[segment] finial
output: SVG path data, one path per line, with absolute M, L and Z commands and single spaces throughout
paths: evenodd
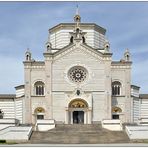
M 26 58 L 26 61 L 31 61 L 31 53 L 29 48 L 27 48 L 27 50 L 25 54 Z
M 74 17 L 74 20 L 77 24 L 80 23 L 81 19 L 80 15 L 79 14 L 78 4 L 76 8 L 76 13 Z
M 76 10 L 76 15 L 79 15 L 79 10 L 78 5 L 77 3 Z
M 30 50 L 31 49 L 27 48 L 27 52 L 30 52 Z
M 109 52 L 110 48 L 110 44 L 108 40 L 106 40 L 104 44 L 104 50 L 105 52 Z
M 126 61 L 130 61 L 131 59 L 131 55 L 128 48 L 125 50 L 124 57 L 125 62 Z

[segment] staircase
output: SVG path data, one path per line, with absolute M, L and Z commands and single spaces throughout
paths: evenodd
M 128 137 L 124 131 L 110 131 L 106 129 L 103 129 L 101 125 L 85 125 L 76 124 L 72 125 L 56 125 L 56 128 L 45 132 L 34 131 L 30 140 L 29 143 L 40 144 L 81 144 L 91 144 L 116 143 L 129 143 L 130 141 Z

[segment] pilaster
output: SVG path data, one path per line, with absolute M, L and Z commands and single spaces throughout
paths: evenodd
M 46 89 L 45 87 L 46 92 L 45 97 L 47 104 L 47 112 L 46 112 L 49 119 L 53 119 L 53 109 L 52 94 L 52 56 L 49 52 L 49 54 L 44 54 L 45 58 L 45 76 L 46 78 L 45 83 Z
M 23 102 L 23 123 L 26 124 L 31 124 L 32 122 L 32 117 L 31 102 L 31 62 L 24 62 L 24 77 L 25 83 L 24 81 L 25 85 L 25 96 Z
M 111 59 L 109 60 L 104 61 L 105 65 L 105 111 L 106 115 L 105 118 L 107 119 L 111 119 L 112 112 L 111 111 L 112 104 L 111 91 Z
M 128 123 L 132 122 L 132 107 L 131 109 L 132 105 L 131 90 L 131 68 L 127 68 L 129 69 L 126 69 L 125 74 L 125 104 L 126 118 L 126 122 Z

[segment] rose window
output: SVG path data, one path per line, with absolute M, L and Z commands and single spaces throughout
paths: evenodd
M 80 66 L 77 66 L 73 67 L 69 70 L 68 75 L 70 80 L 75 83 L 80 83 L 86 80 L 87 76 L 87 72 L 88 73 L 86 69 L 84 67 Z

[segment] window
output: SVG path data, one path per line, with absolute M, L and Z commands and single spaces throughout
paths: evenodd
M 84 67 L 80 66 L 75 66 L 71 68 L 68 72 L 68 76 L 71 81 L 71 82 L 78 83 L 84 82 L 87 78 L 88 77 L 88 73 L 86 69 Z
M 71 36 L 70 41 L 70 43 L 73 43 L 73 36 Z
M 36 119 L 44 119 L 45 109 L 41 107 L 37 107 L 34 111 L 35 115 L 36 115 Z
M 44 119 L 44 115 L 37 115 L 37 119 Z
M 117 81 L 116 81 L 112 83 L 112 95 L 121 95 L 121 83 Z
M 84 44 L 85 42 L 85 37 L 83 35 L 82 40 Z
M 3 119 L 4 113 L 0 108 L 0 119 Z
M 120 113 L 122 113 L 122 109 L 120 107 L 114 106 L 112 108 L 112 119 L 119 119 Z
M 40 81 L 39 81 L 35 83 L 35 95 L 39 96 L 43 96 L 44 94 L 44 83 Z
M 112 119 L 119 119 L 119 115 L 112 115 Z

